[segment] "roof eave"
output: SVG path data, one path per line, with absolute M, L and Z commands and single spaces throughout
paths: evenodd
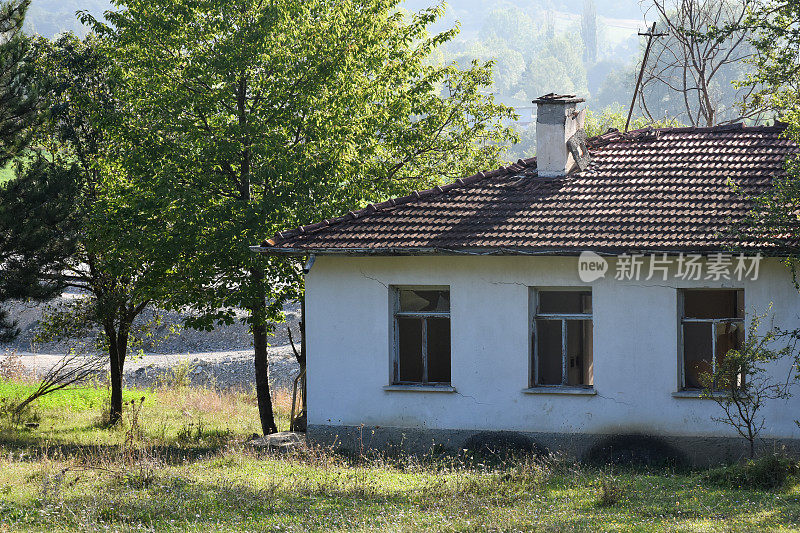
M 695 248 L 645 248 L 605 247 L 547 248 L 539 249 L 497 248 L 469 248 L 459 249 L 440 247 L 399 248 L 395 247 L 383 248 L 340 248 L 306 247 L 302 248 L 273 246 L 250 246 L 253 252 L 279 256 L 337 255 L 354 256 L 402 256 L 441 255 L 456 256 L 460 255 L 479 256 L 577 256 L 584 252 L 593 252 L 599 255 L 614 256 L 624 253 L 638 253 L 645 254 L 658 253 L 677 254 L 681 253 L 706 255 L 718 253 L 736 253 L 727 248 L 717 247 Z M 771 256 L 786 257 L 786 251 L 762 251 L 762 255 Z

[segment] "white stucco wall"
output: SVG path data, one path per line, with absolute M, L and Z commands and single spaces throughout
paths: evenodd
M 307 278 L 308 422 L 312 425 L 386 426 L 412 428 L 503 430 L 567 433 L 610 433 L 639 432 L 664 435 L 735 436 L 734 430 L 709 419 L 721 412 L 713 400 L 673 398 L 679 388 L 678 319 L 677 288 L 744 288 L 746 312 L 765 312 L 770 304 L 777 324 L 791 329 L 800 325 L 800 298 L 785 267 L 777 260 L 763 260 L 758 281 L 677 281 L 614 281 L 614 263 L 606 277 L 590 284 L 593 294 L 595 396 L 539 395 L 525 394 L 529 373 L 529 287 L 587 286 L 578 279 L 576 257 L 365 257 L 319 256 Z M 452 383 L 457 393 L 387 391 L 382 388 L 390 383 L 391 285 L 449 285 L 451 293 Z M 795 390 L 795 398 L 770 402 L 764 411 L 767 422 L 763 437 L 800 438 L 794 419 L 800 417 L 800 391 Z M 786 377 L 786 367 L 772 369 L 777 376 Z

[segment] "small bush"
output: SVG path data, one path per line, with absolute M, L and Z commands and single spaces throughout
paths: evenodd
M 183 361 L 173 366 L 169 371 L 158 378 L 156 387 L 164 389 L 185 389 L 191 387 L 191 374 L 197 366 L 189 361 Z
M 41 416 L 37 409 L 31 404 L 20 407 L 22 401 L 16 397 L 0 397 L 0 427 L 15 427 L 24 426 L 28 428 L 33 428 L 38 426 Z
M 27 377 L 26 369 L 22 362 L 21 356 L 20 356 L 14 352 L 9 353 L 7 352 L 0 360 L 0 379 L 9 380 L 21 380 Z
M 177 442 L 181 444 L 195 444 L 215 446 L 220 446 L 226 444 L 233 436 L 232 432 L 228 429 L 214 429 L 210 428 L 203 422 L 202 418 L 198 418 L 197 422 L 190 422 L 179 430 L 177 437 Z
M 726 488 L 761 489 L 772 489 L 782 487 L 790 476 L 798 472 L 798 466 L 797 462 L 780 454 L 770 454 L 758 459 L 723 467 L 713 469 L 706 473 L 704 478 L 714 484 Z
M 600 480 L 597 497 L 598 498 L 597 502 L 599 506 L 605 507 L 615 505 L 620 502 L 624 494 L 624 489 L 613 476 L 607 475 L 601 475 Z

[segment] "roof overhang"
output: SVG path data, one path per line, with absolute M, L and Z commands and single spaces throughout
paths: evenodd
M 764 256 L 786 257 L 786 252 L 769 251 L 759 250 L 734 251 L 717 248 L 649 249 L 623 248 L 581 248 L 569 249 L 565 248 L 551 249 L 480 248 L 457 249 L 438 247 L 392 248 L 298 248 L 263 246 L 250 246 L 251 251 L 268 255 L 285 256 L 329 255 L 348 256 L 421 256 L 436 255 L 459 256 L 578 256 L 584 252 L 592 252 L 602 256 L 616 256 L 622 254 L 691 254 L 708 255 L 720 253 L 737 254 L 741 253 L 754 254 L 760 253 Z

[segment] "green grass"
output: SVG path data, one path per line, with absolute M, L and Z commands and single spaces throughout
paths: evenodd
M 55 410 L 62 409 L 72 412 L 91 410 L 99 410 L 108 403 L 109 395 L 106 389 L 99 388 L 80 387 L 82 388 L 67 388 L 56 391 L 41 398 L 37 401 L 37 407 L 41 410 Z M 24 399 L 36 390 L 37 385 L 29 382 L 23 382 L 5 381 L 0 378 L 0 398 L 11 398 Z M 124 402 L 143 397 L 152 398 L 152 393 L 147 391 L 127 390 L 122 393 Z
M 243 443 L 257 428 L 257 408 L 252 393 L 220 394 L 210 390 L 185 389 L 147 391 L 137 421 L 128 407 L 122 427 L 106 429 L 96 408 L 73 409 L 63 403 L 38 405 L 40 426 L 31 430 L 11 426 L 0 430 L 0 531 L 244 531 L 371 530 L 416 531 L 661 531 L 792 531 L 800 529 L 800 486 L 794 477 L 775 490 L 753 490 L 712 483 L 707 472 L 588 467 L 560 458 L 538 460 L 528 457 L 491 465 L 450 458 L 371 457 L 349 458 L 321 448 L 286 456 L 253 452 Z M 72 398 L 103 397 L 104 391 L 76 389 L 64 394 Z M 281 427 L 285 427 L 287 402 L 283 395 L 278 402 Z

